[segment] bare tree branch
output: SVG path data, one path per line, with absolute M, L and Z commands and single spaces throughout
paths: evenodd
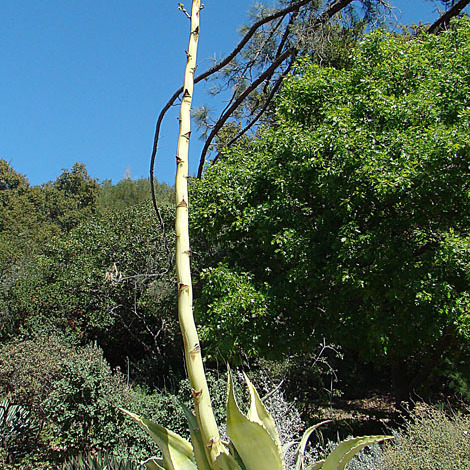
M 303 6 L 311 2 L 313 0 L 301 0 L 273 14 L 263 18 L 253 24 L 239 43 L 231 53 L 218 63 L 205 72 L 195 77 L 194 82 L 195 84 L 207 78 L 220 70 L 233 60 L 248 42 L 260 27 L 269 22 L 287 15 L 292 12 L 297 11 Z M 168 111 L 183 91 L 183 87 L 181 87 L 171 97 L 161 111 L 157 119 L 150 165 L 150 178 L 152 198 L 153 205 L 158 216 L 163 232 L 165 234 L 165 226 L 157 204 L 154 183 L 154 172 L 155 162 L 161 126 L 164 117 Z
M 199 179 L 202 175 L 206 156 L 212 142 L 218 132 L 223 126 L 227 120 L 240 105 L 249 94 L 253 91 L 265 80 L 269 80 L 272 76 L 277 68 L 289 57 L 297 53 L 295 49 L 291 48 L 278 57 L 268 69 L 262 74 L 243 92 L 226 112 L 222 114 L 206 140 L 203 149 L 201 153 L 197 176 Z M 354 0 L 337 0 L 332 3 L 330 7 L 321 14 L 317 18 L 313 25 L 313 30 L 319 27 L 352 2 Z M 256 121 L 249 126 L 251 127 Z
M 287 76 L 295 62 L 296 55 L 293 55 L 292 59 L 289 65 L 286 69 L 277 79 L 272 88 L 270 93 L 267 98 L 262 108 L 258 112 L 252 120 L 241 130 L 237 133 L 235 137 L 230 140 L 226 145 L 228 147 L 232 146 L 238 140 L 257 122 L 265 112 L 269 106 L 272 100 L 282 84 L 283 80 Z M 213 160 L 214 164 L 218 160 L 221 155 L 220 151 Z
M 428 33 L 435 34 L 433 33 L 438 33 L 447 27 L 451 19 L 459 14 L 470 2 L 470 0 L 459 0 L 446 12 L 435 21 L 428 29 Z
M 260 48 L 260 50 L 245 66 L 243 70 L 240 75 L 240 77 L 235 87 L 235 89 L 242 80 L 245 75 L 255 64 L 257 59 L 261 53 L 262 49 L 266 44 L 274 35 L 274 34 L 278 29 L 281 26 L 283 18 L 282 18 L 270 33 L 263 43 L 263 44 Z M 235 100 L 237 91 L 236 92 L 236 88 L 230 100 L 224 109 L 221 113 L 222 116 L 225 112 Z M 277 57 L 280 54 L 276 54 Z
M 201 154 L 197 177 L 200 178 L 203 170 L 206 155 L 213 140 L 218 132 L 236 109 L 237 109 L 247 96 L 254 90 L 264 81 L 272 76 L 277 68 L 288 58 L 295 53 L 295 49 L 289 49 L 273 62 L 271 66 L 254 81 L 250 85 L 235 101 L 230 107 L 219 119 L 212 130 L 205 143 Z

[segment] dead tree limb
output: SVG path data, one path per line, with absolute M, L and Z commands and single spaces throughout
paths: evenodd
M 470 0 L 460 0 L 451 7 L 451 8 L 437 19 L 428 29 L 428 33 L 434 34 L 439 32 L 447 28 L 451 19 L 461 13 L 461 12 L 470 2 Z
M 263 106 L 248 124 L 235 135 L 226 145 L 228 147 L 232 146 L 236 142 L 247 132 L 248 132 L 255 123 L 259 121 L 259 120 L 266 111 L 280 87 L 285 77 L 287 76 L 295 62 L 295 56 L 293 56 L 291 61 L 289 65 L 283 73 L 278 77 L 265 101 Z M 214 164 L 220 157 L 222 152 L 219 152 L 213 160 Z

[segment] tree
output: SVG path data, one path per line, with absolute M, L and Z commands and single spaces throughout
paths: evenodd
M 49 218 L 63 230 L 67 231 L 74 227 L 81 221 L 92 215 L 96 210 L 99 191 L 99 185 L 96 179 L 89 176 L 84 164 L 75 163 L 70 171 L 65 169 L 55 182 L 44 185 L 43 189 L 46 195 L 46 199 L 48 203 Z
M 148 368 L 159 368 L 160 374 L 152 379 L 161 385 L 171 371 L 181 372 L 181 365 L 175 359 L 182 347 L 178 341 L 175 308 L 173 304 L 173 260 L 169 258 L 149 201 L 120 211 L 110 211 L 90 217 L 73 229 L 50 238 L 43 246 L 41 251 L 31 258 L 27 269 L 18 275 L 1 290 L 3 313 L 10 320 L 2 325 L 1 333 L 3 337 L 14 337 L 21 332 L 28 337 L 60 331 L 76 338 L 83 344 L 95 340 L 104 349 L 107 359 L 124 367 L 130 362 L 133 377 L 139 376 L 145 381 L 151 374 L 151 370 L 142 378 L 142 362 L 146 362 Z M 170 210 L 166 207 L 162 212 L 166 222 L 170 221 Z
M 115 210 L 128 208 L 134 205 L 143 203 L 151 200 L 151 194 L 150 183 L 148 179 L 143 179 L 133 180 L 129 179 L 124 179 L 113 185 L 111 180 L 106 180 L 101 183 L 98 201 L 98 206 L 102 211 L 111 210 Z M 156 197 L 160 204 L 166 204 L 173 201 L 173 189 L 166 184 L 155 182 L 154 184 Z
M 334 0 L 323 2 L 316 0 L 281 0 L 279 5 L 273 8 L 261 7 L 255 10 L 252 24 L 244 29 L 242 39 L 232 51 L 208 70 L 193 77 L 195 84 L 219 74 L 227 88 L 232 88 L 232 95 L 227 105 L 208 133 L 200 158 L 197 177 L 201 177 L 206 161 L 206 156 L 213 143 L 227 130 L 225 125 L 238 127 L 239 133 L 228 132 L 230 145 L 238 140 L 259 121 L 269 106 L 295 62 L 296 57 L 307 52 L 317 32 L 321 35 L 328 29 L 328 22 L 337 15 L 347 11 L 354 0 Z M 171 97 L 158 115 L 150 165 L 150 180 L 154 182 L 154 169 L 161 126 L 166 113 L 177 100 L 182 97 L 185 88 L 181 87 Z M 387 0 L 360 0 L 356 3 L 363 7 L 365 21 L 369 20 L 390 9 Z M 340 29 L 344 22 L 340 18 L 338 23 L 331 30 L 337 37 L 342 34 L 334 29 Z M 155 211 L 159 212 L 154 189 L 152 184 L 152 195 Z M 232 117 L 238 117 L 234 124 L 227 121 Z M 199 116 L 204 122 L 204 110 Z M 350 20 L 350 15 L 345 15 Z
M 278 102 L 275 123 L 250 145 L 229 151 L 225 159 L 208 169 L 203 180 L 194 182 L 195 227 L 209 245 L 220 247 L 204 287 L 213 291 L 213 304 L 203 303 L 198 310 L 209 309 L 203 320 L 214 343 L 219 319 L 210 312 L 233 316 L 232 323 L 245 322 L 245 329 L 253 324 L 235 293 L 233 304 L 222 304 L 225 274 L 221 277 L 217 259 L 234 272 L 233 280 L 241 275 L 265 299 L 264 320 L 272 328 L 253 330 L 253 344 L 264 344 L 263 354 L 308 350 L 320 334 L 360 354 L 364 360 L 392 367 L 396 393 L 400 399 L 427 377 L 452 348 L 469 347 L 470 275 L 469 120 L 468 116 L 470 27 L 466 20 L 437 36 L 423 34 L 414 38 L 379 31 L 371 34 L 355 49 L 350 69 L 323 68 L 304 60 L 286 84 Z M 246 350 L 249 339 L 238 347 Z

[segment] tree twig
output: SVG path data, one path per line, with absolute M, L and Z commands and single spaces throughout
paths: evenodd
M 265 80 L 270 78 L 278 67 L 289 57 L 295 53 L 295 49 L 289 49 L 273 62 L 271 66 L 254 81 L 235 101 L 230 107 L 219 119 L 206 140 L 203 149 L 201 153 L 199 166 L 197 176 L 199 178 L 201 177 L 205 162 L 205 158 L 212 142 L 218 132 L 233 113 L 250 93 L 254 90 Z
M 287 76 L 295 62 L 296 55 L 293 55 L 292 59 L 289 65 L 286 69 L 278 78 L 275 83 L 262 108 L 258 112 L 252 120 L 229 141 L 226 145 L 228 147 L 232 146 L 235 142 L 239 140 L 245 133 L 249 131 L 252 126 L 258 121 L 268 108 L 274 97 L 277 92 L 282 84 L 283 80 Z M 223 152 L 218 152 L 218 153 L 213 160 L 214 164 L 220 157 Z
M 438 33 L 447 27 L 451 19 L 459 14 L 470 2 L 470 0 L 460 0 L 451 7 L 451 8 L 437 19 L 428 29 L 428 33 L 434 34 Z

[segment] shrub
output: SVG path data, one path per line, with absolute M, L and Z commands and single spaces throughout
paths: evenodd
M 383 461 L 381 470 L 401 469 L 406 470 L 465 470 L 470 468 L 470 414 L 447 414 L 441 409 L 435 407 L 420 405 L 415 408 L 401 433 L 397 437 L 396 442 L 385 447 L 383 454 Z
M 41 422 L 42 429 L 39 443 L 34 452 L 34 458 L 59 462 L 68 456 L 91 450 L 102 450 L 108 452 L 113 452 L 122 447 L 127 448 L 119 432 L 127 423 L 119 410 L 119 406 L 125 406 L 131 401 L 132 395 L 123 375 L 118 371 L 113 372 L 97 346 L 76 347 L 57 337 L 38 337 L 30 340 L 13 342 L 0 347 L 0 393 L 9 393 L 12 403 L 23 407 L 30 411 L 33 418 Z
M 394 432 L 395 439 L 381 447 L 375 446 L 365 452 L 349 465 L 349 470 L 466 470 L 470 468 L 470 414 L 447 413 L 441 408 L 418 404 L 400 430 Z
M 93 455 L 102 452 L 119 461 L 130 460 L 138 463 L 154 451 L 153 441 L 119 411 L 119 406 L 146 416 L 166 426 L 171 426 L 183 434 L 187 433 L 187 425 L 177 398 L 166 392 L 149 392 L 144 388 L 128 386 L 125 378 L 119 370 L 113 371 L 103 356 L 102 350 L 95 345 L 81 347 L 72 345 L 63 338 L 40 336 L 32 339 L 11 342 L 0 346 L 0 395 L 9 393 L 11 402 L 29 411 L 34 419 L 41 423 L 42 429 L 38 445 L 34 444 L 34 452 L 19 456 L 16 460 L 22 469 L 33 468 L 37 469 L 44 463 L 48 469 L 58 465 L 66 459 L 79 455 Z

